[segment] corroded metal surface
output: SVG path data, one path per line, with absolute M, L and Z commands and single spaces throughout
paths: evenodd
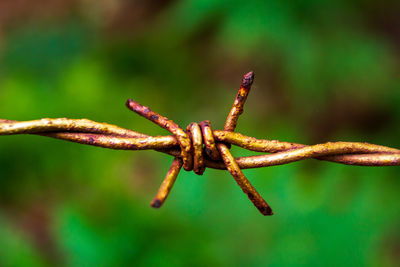
M 263 215 L 273 215 L 272 210 L 244 175 L 241 169 L 265 167 L 285 164 L 310 158 L 350 165 L 367 166 L 400 166 L 400 150 L 393 148 L 372 144 L 356 142 L 330 142 L 309 146 L 301 144 L 271 140 L 257 139 L 234 132 L 239 116 L 243 111 L 243 107 L 251 87 L 254 77 L 254 73 L 250 72 L 243 76 L 241 86 L 229 113 L 223 130 L 212 130 L 210 121 L 203 121 L 198 124 L 192 123 L 184 130 L 171 120 L 132 100 L 128 100 L 126 104 L 128 108 L 172 133 L 172 135 L 162 136 L 151 136 L 106 123 L 100 123 L 85 119 L 51 118 L 29 121 L 15 121 L 0 119 L 0 135 L 31 134 L 40 135 L 98 147 L 122 150 L 136 150 L 153 149 L 173 156 L 174 160 L 158 192 L 150 205 L 157 208 L 164 203 L 173 186 L 182 167 L 188 171 L 193 170 L 196 174 L 201 175 L 207 167 L 217 169 L 227 169 L 244 192 Z M 271 153 L 262 155 L 234 158 L 229 149 L 232 144 L 253 151 Z
M 246 177 L 243 173 L 230 152 L 228 145 L 222 143 L 218 143 L 217 146 L 226 168 L 231 174 L 239 186 L 257 208 L 263 215 L 272 215 L 273 213 L 271 208 L 254 187 Z M 237 95 L 235 99 L 232 107 L 229 113 L 225 123 L 224 130 L 228 132 L 232 132 L 235 130 L 239 116 L 243 113 L 243 107 L 251 88 L 253 82 L 254 76 L 254 72 L 250 72 L 243 76 L 242 82 Z
M 176 157 L 175 157 L 166 176 L 161 185 L 159 189 L 159 190 L 154 198 L 151 203 L 151 207 L 158 208 L 162 206 L 172 188 L 181 169 L 183 164 L 181 159 Z
M 191 140 L 192 144 L 193 164 L 193 170 L 196 174 L 201 175 L 204 173 L 205 169 L 203 153 L 203 143 L 202 132 L 199 125 L 196 123 L 192 123 L 187 126 L 186 132 L 189 136 Z
M 187 134 L 175 123 L 167 118 L 158 114 L 147 107 L 140 104 L 132 99 L 128 99 L 126 103 L 127 107 L 138 114 L 146 118 L 172 133 L 177 139 L 180 145 L 181 149 L 181 155 L 183 162 L 183 166 L 186 171 L 192 170 L 192 157 L 190 156 L 191 150 L 191 141 Z

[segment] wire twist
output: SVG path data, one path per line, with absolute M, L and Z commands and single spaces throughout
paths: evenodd
M 301 144 L 253 138 L 234 132 L 240 115 L 254 79 L 254 72 L 248 72 L 243 78 L 237 95 L 227 118 L 223 131 L 213 130 L 209 121 L 189 124 L 185 131 L 172 121 L 131 99 L 126 102 L 126 106 L 131 110 L 153 122 L 172 133 L 168 136 L 151 136 L 105 123 L 100 123 L 84 119 L 70 119 L 64 118 L 52 119 L 48 118 L 30 121 L 15 121 L 0 119 L 0 135 L 27 134 L 34 134 L 90 145 L 113 149 L 130 150 L 140 150 L 151 149 L 175 156 L 168 172 L 151 204 L 152 207 L 158 208 L 162 206 L 173 186 L 182 167 L 187 171 L 193 170 L 197 175 L 202 175 L 207 167 L 217 169 L 227 169 L 244 192 L 263 215 L 273 215 L 272 209 L 247 179 L 241 169 L 271 166 L 285 164 L 305 159 L 312 158 L 350 165 L 367 166 L 400 166 L 400 150 L 393 148 L 366 143 L 350 142 L 331 142 L 309 146 Z M 255 156 L 234 158 L 230 151 L 231 144 L 253 151 L 271 153 Z

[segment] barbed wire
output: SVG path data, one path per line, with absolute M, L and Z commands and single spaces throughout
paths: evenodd
M 127 150 L 144 150 L 151 149 L 174 156 L 171 166 L 156 195 L 152 201 L 150 206 L 157 208 L 161 207 L 171 190 L 182 167 L 187 171 L 193 170 L 197 175 L 202 175 L 206 168 L 227 169 L 243 191 L 263 215 L 273 215 L 272 209 L 252 185 L 243 173 L 241 169 L 265 167 L 285 164 L 311 158 L 349 165 L 368 166 L 400 166 L 400 150 L 393 148 L 373 144 L 356 142 L 330 142 L 309 146 L 297 143 L 283 142 L 276 140 L 257 139 L 234 132 L 240 115 L 254 79 L 254 73 L 250 72 L 243 76 L 240 88 L 229 113 L 223 130 L 213 130 L 209 121 L 203 121 L 199 123 L 192 123 L 184 130 L 171 120 L 129 98 L 125 105 L 131 110 L 171 132 L 173 135 L 163 136 L 151 136 L 111 124 L 95 122 L 87 119 L 50 118 L 28 121 L 16 121 L 0 119 L 0 135 L 33 134 L 65 140 L 83 144 L 112 149 Z M 260 155 L 234 158 L 230 151 L 231 144 L 253 151 L 271 153 Z

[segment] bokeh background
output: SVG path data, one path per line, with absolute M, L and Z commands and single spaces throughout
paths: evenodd
M 168 133 L 126 109 L 124 105 L 127 98 L 132 98 L 175 121 L 183 127 L 192 121 L 211 120 L 215 129 L 222 128 L 243 74 L 251 70 L 255 71 L 256 79 L 237 129 L 241 133 L 255 137 L 312 144 L 329 141 L 363 141 L 400 148 L 400 5 L 398 1 L 318 0 L 288 1 L 272 0 L 222 1 L 202 0 L 180 1 L 143 0 L 0 0 L 0 118 L 16 120 L 27 120 L 49 117 L 87 118 L 111 123 L 153 135 Z M 153 151 L 114 151 L 35 136 L 1 136 L 0 141 L 0 266 L 397 266 L 400 261 L 400 167 L 377 168 L 348 166 L 310 160 L 282 166 L 244 171 L 252 182 L 274 209 L 275 216 L 262 217 L 227 172 L 208 169 L 202 177 L 182 171 L 167 202 L 159 211 L 148 207 L 173 158 Z M 246 150 L 232 149 L 235 156 L 250 155 Z

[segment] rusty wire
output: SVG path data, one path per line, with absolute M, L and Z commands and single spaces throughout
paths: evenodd
M 142 150 L 151 149 L 174 156 L 171 166 L 159 190 L 151 203 L 152 207 L 159 208 L 163 204 L 172 188 L 182 167 L 187 171 L 193 170 L 197 175 L 202 175 L 206 167 L 217 169 L 227 169 L 244 192 L 263 215 L 273 215 L 272 209 L 247 179 L 241 169 L 265 167 L 269 166 L 280 165 L 311 158 L 350 165 L 367 166 L 400 166 L 400 150 L 393 148 L 372 144 L 356 142 L 330 142 L 309 146 L 301 144 L 253 138 L 234 132 L 238 120 L 254 79 L 253 71 L 243 76 L 241 85 L 225 124 L 224 130 L 212 130 L 210 121 L 203 121 L 198 124 L 192 123 L 184 130 L 171 120 L 130 99 L 126 103 L 128 108 L 172 133 L 172 135 L 164 136 L 151 136 L 131 130 L 105 123 L 100 123 L 85 119 L 75 119 L 61 118 L 53 119 L 47 118 L 30 121 L 15 121 L 0 119 L 0 135 L 29 134 L 34 134 L 105 148 L 124 150 Z M 271 153 L 254 156 L 234 158 L 230 151 L 231 144 L 253 151 Z

